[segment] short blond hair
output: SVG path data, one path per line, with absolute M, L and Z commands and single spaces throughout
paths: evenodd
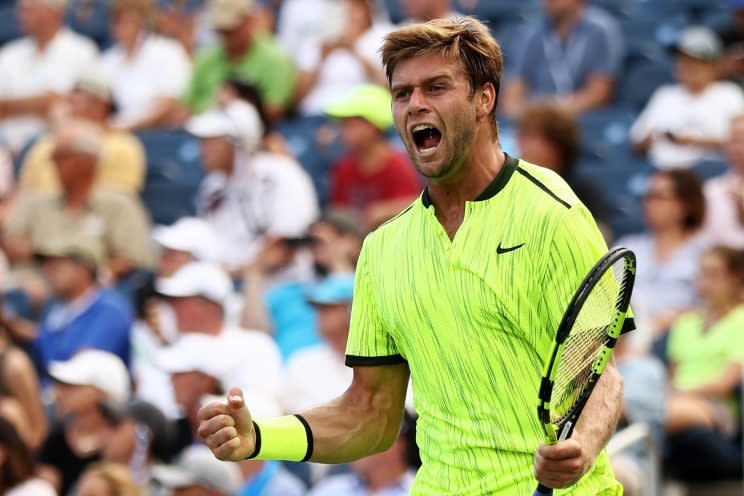
M 145 496 L 144 490 L 133 480 L 128 467 L 120 464 L 105 462 L 92 465 L 88 468 L 84 475 L 94 474 L 105 480 L 113 496 Z
M 491 83 L 494 87 L 497 99 L 504 67 L 503 54 L 500 46 L 491 35 L 487 27 L 478 20 L 469 17 L 459 20 L 435 19 L 425 23 L 415 24 L 394 31 L 386 36 L 381 50 L 382 58 L 389 84 L 398 64 L 402 61 L 426 55 L 439 54 L 458 63 L 468 79 L 471 87 L 471 96 L 486 83 Z M 497 135 L 498 127 L 496 116 L 496 104 L 495 102 L 491 117 L 493 130 Z

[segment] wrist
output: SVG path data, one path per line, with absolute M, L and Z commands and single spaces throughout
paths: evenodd
M 255 446 L 254 452 L 245 459 L 270 460 L 282 460 L 300 462 L 308 461 L 313 454 L 313 436 L 309 424 L 301 415 L 290 415 L 275 418 L 254 420 Z

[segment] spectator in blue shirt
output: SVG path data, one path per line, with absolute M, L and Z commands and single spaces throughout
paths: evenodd
M 585 0 L 543 0 L 544 17 L 527 27 L 513 45 L 513 56 L 507 74 L 502 100 L 502 111 L 509 116 L 518 115 L 525 103 L 536 98 L 556 98 L 577 113 L 598 107 L 608 102 L 612 94 L 615 80 L 621 67 L 624 49 L 620 30 L 615 20 L 605 12 L 595 7 L 588 7 Z
M 99 239 L 76 236 L 69 239 L 58 239 L 39 250 L 43 275 L 55 299 L 39 328 L 34 345 L 38 349 L 42 368 L 46 369 L 51 361 L 66 361 L 81 349 L 92 348 L 107 351 L 119 357 L 126 365 L 130 362 L 130 330 L 132 323 L 132 312 L 127 302 L 114 292 L 100 288 L 97 279 L 97 272 L 103 260 L 104 249 Z

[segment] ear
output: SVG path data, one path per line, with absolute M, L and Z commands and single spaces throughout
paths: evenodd
M 479 95 L 477 95 L 478 105 L 476 112 L 478 120 L 488 117 L 496 104 L 497 96 L 496 90 L 493 84 L 487 81 L 480 89 Z

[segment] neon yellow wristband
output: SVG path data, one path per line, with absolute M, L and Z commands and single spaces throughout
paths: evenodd
M 254 453 L 246 459 L 269 460 L 282 460 L 300 462 L 304 462 L 310 459 L 313 449 L 313 436 L 309 425 L 305 419 L 299 415 L 284 416 L 253 421 L 256 435 L 256 447 Z

